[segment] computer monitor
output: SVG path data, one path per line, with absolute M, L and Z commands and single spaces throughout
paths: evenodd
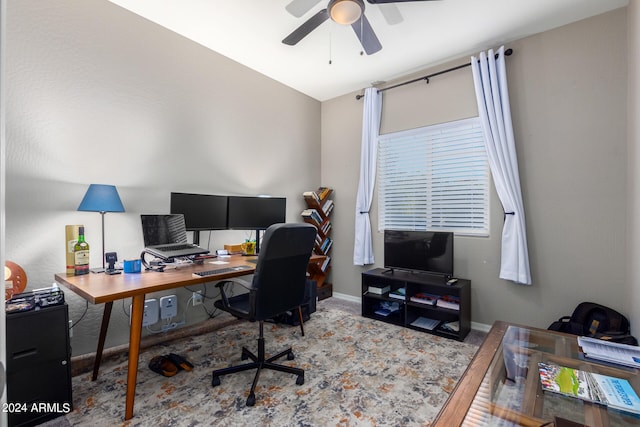
M 282 197 L 257 197 L 235 196 L 229 196 L 228 201 L 228 228 L 240 230 L 263 230 L 276 223 L 282 223 L 286 222 L 286 198 Z
M 260 249 L 260 231 L 265 229 L 274 224 L 286 222 L 286 198 L 282 197 L 257 197 L 235 196 L 229 196 L 228 205 L 228 228 L 239 230 L 256 230 L 256 254 L 258 254 Z
M 227 228 L 227 206 L 228 196 L 187 193 L 171 192 L 170 211 L 173 214 L 184 214 L 186 230 L 194 232 L 194 243 L 199 244 L 199 231 L 216 230 L 222 230 Z

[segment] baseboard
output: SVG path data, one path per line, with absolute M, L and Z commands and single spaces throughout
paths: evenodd
M 488 333 L 491 328 L 491 325 L 475 322 L 471 322 L 471 329 L 479 331 L 486 333 Z
M 356 303 L 361 306 L 361 297 L 358 297 L 346 294 L 335 292 L 331 295 L 335 298 L 351 302 Z

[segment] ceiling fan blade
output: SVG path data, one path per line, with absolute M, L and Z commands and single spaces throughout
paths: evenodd
M 328 19 L 329 19 L 329 15 L 327 9 L 322 9 L 313 16 L 290 34 L 286 38 L 282 40 L 282 43 L 289 45 L 294 45 L 296 44 Z
M 367 0 L 368 3 L 373 4 L 381 4 L 396 3 L 409 2 L 428 1 L 440 1 L 438 0 Z
M 403 21 L 403 18 L 398 7 L 394 4 L 390 3 L 388 4 L 379 4 L 379 8 L 382 14 L 386 21 L 390 25 L 395 25 Z
M 285 8 L 290 14 L 296 17 L 301 17 L 317 4 L 321 1 L 319 0 L 292 0 Z
M 377 52 L 383 48 L 368 20 L 364 14 L 363 14 L 360 19 L 352 24 L 351 25 L 367 55 L 370 55 Z

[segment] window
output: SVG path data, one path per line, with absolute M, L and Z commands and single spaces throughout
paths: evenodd
M 488 215 L 489 207 L 489 170 L 480 121 L 476 118 L 467 119 L 379 136 L 378 163 L 378 177 L 379 229 L 446 231 L 452 231 L 458 234 L 489 235 Z

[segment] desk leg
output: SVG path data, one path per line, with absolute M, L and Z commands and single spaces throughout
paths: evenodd
M 94 381 L 97 379 L 106 337 L 108 327 L 113 305 L 113 301 L 105 303 L 101 327 L 96 355 L 94 362 L 92 381 Z
M 141 335 L 145 296 L 144 294 L 132 296 L 131 324 L 130 329 L 130 337 L 128 363 L 127 386 L 125 416 L 125 420 L 130 420 L 133 416 L 133 412 L 139 357 Z

